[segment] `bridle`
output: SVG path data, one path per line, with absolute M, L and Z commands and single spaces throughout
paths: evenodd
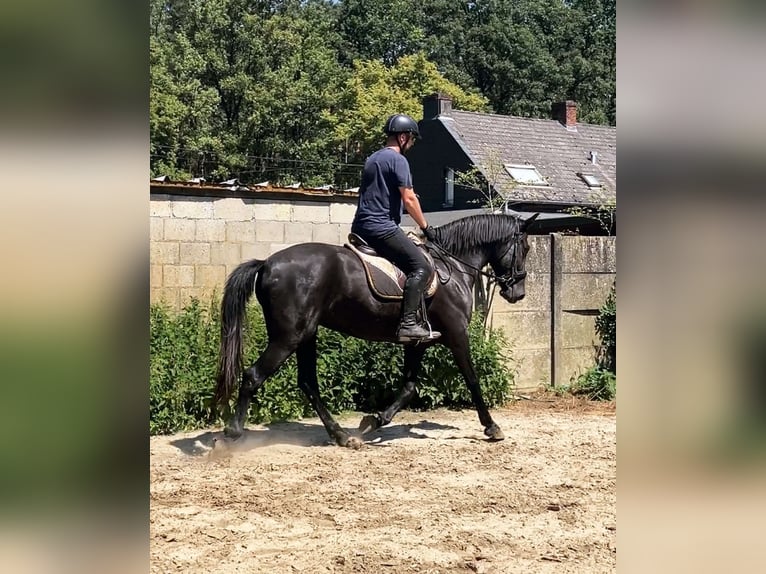
M 523 262 L 521 258 L 517 256 L 519 249 L 523 249 L 522 240 L 523 233 L 520 230 L 517 221 L 517 227 L 514 233 L 512 241 L 508 248 L 497 261 L 502 261 L 509 251 L 513 248 L 513 253 L 511 257 L 511 264 L 510 269 L 506 274 L 499 276 L 495 273 L 492 279 L 499 284 L 503 291 L 510 289 L 514 285 L 524 280 L 527 276 L 527 272 L 519 268 Z
M 468 268 L 487 278 L 491 282 L 496 282 L 504 292 L 527 277 L 527 272 L 518 268 L 523 261 L 520 257 L 517 256 L 519 250 L 523 248 L 522 241 L 523 233 L 517 220 L 515 224 L 512 241 L 508 247 L 498 259 L 498 261 L 502 261 L 509 251 L 513 250 L 510 269 L 508 272 L 502 275 L 498 275 L 494 269 L 494 265 L 492 272 L 487 272 L 465 261 L 443 248 L 438 243 L 432 242 L 427 243 L 432 247 L 444 254 L 457 261 Z M 446 283 L 449 279 L 442 280 L 440 276 L 441 283 Z

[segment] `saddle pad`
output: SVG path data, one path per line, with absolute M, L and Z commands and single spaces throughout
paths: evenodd
M 389 261 L 382 257 L 369 255 L 361 252 L 349 243 L 343 245 L 348 248 L 359 257 L 363 265 L 369 286 L 375 295 L 385 300 L 401 300 L 403 296 L 403 289 L 406 279 L 406 275 Z M 439 282 L 437 274 L 434 272 L 424 294 L 426 298 L 432 297 L 436 290 Z

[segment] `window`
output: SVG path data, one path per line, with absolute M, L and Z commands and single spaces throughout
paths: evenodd
M 598 179 L 596 176 L 589 174 L 578 173 L 578 175 L 588 186 L 592 188 L 597 187 L 601 187 L 602 183 Z
M 537 170 L 535 166 L 530 164 L 524 165 L 505 164 L 504 167 L 509 175 L 518 183 L 526 185 L 550 185 Z

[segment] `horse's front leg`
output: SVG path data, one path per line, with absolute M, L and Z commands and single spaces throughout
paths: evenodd
M 391 405 L 383 411 L 375 415 L 368 415 L 363 418 L 359 426 L 359 431 L 364 434 L 375 430 L 390 423 L 396 414 L 409 403 L 414 396 L 416 391 L 416 380 L 422 363 L 422 359 L 426 349 L 426 345 L 406 345 L 404 351 L 403 387 L 399 394 Z
M 476 372 L 471 359 L 468 334 L 466 329 L 458 338 L 447 343 L 455 359 L 456 363 L 464 378 L 470 392 L 481 423 L 484 427 L 484 434 L 492 440 L 498 441 L 506 438 L 499 426 L 494 422 L 484 401 Z

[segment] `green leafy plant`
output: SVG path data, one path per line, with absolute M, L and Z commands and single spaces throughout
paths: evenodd
M 613 400 L 616 395 L 616 290 L 613 286 L 605 303 L 600 309 L 595 325 L 596 331 L 600 338 L 601 344 L 597 349 L 596 365 L 573 378 L 570 385 L 565 390 L 577 395 L 586 395 L 592 400 Z

